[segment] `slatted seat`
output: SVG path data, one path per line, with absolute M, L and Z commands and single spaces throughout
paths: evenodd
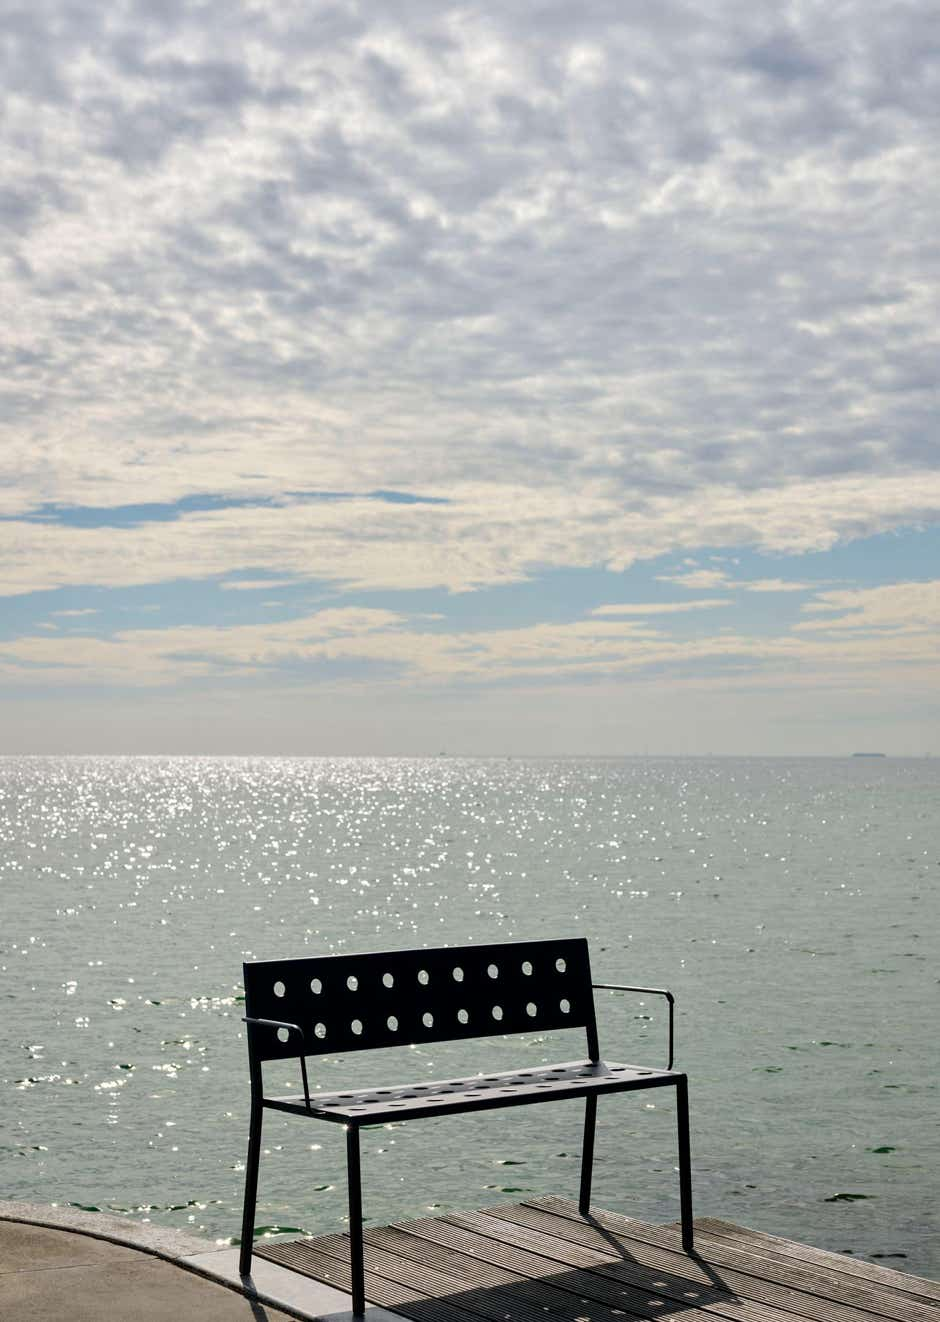
M 646 1069 L 620 1064 L 581 1060 L 516 1072 L 511 1072 L 342 1093 L 311 1093 L 308 1098 L 292 1096 L 267 1099 L 267 1107 L 343 1123 L 378 1123 L 409 1118 L 488 1109 L 603 1093 L 674 1084 L 675 1076 L 672 1071 Z
M 256 962 L 244 964 L 246 1017 L 251 1085 L 251 1116 L 240 1259 L 241 1274 L 250 1274 L 263 1111 L 268 1109 L 342 1124 L 346 1130 L 353 1313 L 362 1315 L 364 1291 L 359 1132 L 361 1125 L 577 1098 L 585 1099 L 579 1208 L 589 1210 L 598 1094 L 661 1087 L 676 1089 L 682 1231 L 684 1247 L 692 1247 L 691 1185 L 686 1075 L 673 1070 L 673 996 L 663 989 L 592 983 L 586 940 L 575 939 Z M 588 1059 L 438 1081 L 327 1093 L 309 1089 L 307 1057 L 401 1045 L 563 1029 L 582 1028 L 587 1038 Z M 593 995 L 599 989 L 663 995 L 669 1006 L 669 1057 L 666 1069 L 601 1061 Z M 266 1095 L 262 1065 L 292 1057 L 297 1058 L 303 1093 L 286 1096 Z

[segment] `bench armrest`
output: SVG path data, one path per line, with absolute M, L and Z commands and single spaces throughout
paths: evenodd
M 252 1024 L 277 1028 L 284 1028 L 291 1032 L 297 1033 L 304 1040 L 303 1030 L 297 1025 L 291 1022 L 245 1016 L 241 1020 L 247 1024 Z
M 674 1012 L 675 998 L 672 992 L 666 989 L 622 985 L 606 983 L 602 984 L 592 984 L 592 990 L 608 990 L 658 995 L 664 997 L 668 1004 L 668 1060 L 667 1069 L 672 1071 L 674 1060 Z
M 301 1027 L 291 1022 L 243 1016 L 242 1021 L 249 1025 L 256 1025 L 288 1030 L 288 1041 L 292 1032 L 300 1036 L 300 1048 L 299 1057 L 306 1108 L 310 1110 L 310 1099 L 305 1057 L 303 1049 L 305 1045 L 305 1035 Z

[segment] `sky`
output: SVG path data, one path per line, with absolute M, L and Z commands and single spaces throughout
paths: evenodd
M 384 0 L 382 4 L 235 0 L 14 0 L 4 7 L 0 202 L 0 753 L 837 755 L 866 750 L 918 756 L 940 752 L 940 434 L 938 428 L 940 208 L 940 8 L 920 0 L 684 3 Z

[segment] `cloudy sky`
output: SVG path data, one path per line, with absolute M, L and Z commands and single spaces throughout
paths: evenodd
M 940 241 L 940 8 L 924 0 L 683 3 L 385 0 L 382 4 L 235 0 L 13 0 L 4 6 L 0 280 L 0 751 L 815 753 L 940 751 L 940 436 L 937 423 Z

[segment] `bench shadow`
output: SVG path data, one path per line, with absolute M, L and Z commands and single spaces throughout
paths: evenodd
M 243 1296 L 251 1311 L 253 1322 L 271 1322 L 272 1312 L 254 1295 L 246 1292 L 254 1287 L 250 1275 L 241 1277 L 242 1288 L 245 1292 Z M 282 1311 L 275 1308 L 275 1312 Z
M 610 1252 L 620 1257 L 625 1261 L 636 1262 L 627 1249 L 622 1236 L 618 1236 L 599 1223 L 591 1213 L 582 1217 L 605 1242 Z M 734 1290 L 725 1283 L 719 1271 L 694 1249 L 686 1254 L 712 1282 L 716 1290 L 724 1297 L 735 1294 Z M 650 1269 L 637 1262 L 637 1267 L 645 1271 Z
M 668 1271 L 636 1261 L 625 1245 L 590 1218 L 586 1218 L 603 1238 L 612 1259 L 589 1267 L 572 1267 L 544 1258 L 544 1269 L 518 1280 L 441 1291 L 429 1283 L 439 1272 L 430 1269 L 426 1287 L 421 1281 L 421 1264 L 415 1259 L 409 1263 L 408 1277 L 414 1296 L 384 1305 L 416 1322 L 468 1322 L 467 1316 L 495 1321 L 510 1318 L 531 1322 L 538 1316 L 548 1322 L 610 1322 L 626 1314 L 654 1319 L 657 1314 L 690 1314 L 690 1319 L 708 1305 L 727 1305 L 739 1297 L 723 1283 L 720 1274 L 697 1254 L 688 1255 L 697 1270 L 707 1277 L 708 1284 L 676 1270 Z M 383 1293 L 378 1278 L 366 1272 L 366 1296 Z M 481 1271 L 493 1266 L 481 1260 Z M 440 1270 L 447 1272 L 449 1268 L 440 1263 Z
M 644 1268 L 645 1281 L 621 1279 L 615 1263 L 603 1269 L 565 1269 L 549 1271 L 539 1277 L 491 1286 L 470 1287 L 387 1305 L 416 1322 L 442 1322 L 446 1319 L 470 1316 L 488 1319 L 530 1319 L 535 1317 L 582 1322 L 610 1322 L 626 1314 L 650 1318 L 660 1312 L 674 1317 L 687 1312 L 692 1317 L 708 1304 L 730 1303 L 729 1292 Z
M 478 1239 L 476 1246 L 466 1241 L 467 1226 L 461 1241 L 448 1244 L 435 1235 L 430 1241 L 421 1237 L 421 1223 L 411 1223 L 365 1232 L 366 1299 L 415 1322 L 508 1322 L 609 1322 L 625 1317 L 654 1319 L 662 1315 L 701 1315 L 739 1303 L 738 1293 L 703 1255 L 665 1249 L 665 1266 L 648 1262 L 649 1256 L 664 1257 L 664 1246 L 635 1242 L 635 1257 L 631 1240 L 588 1215 L 575 1223 L 583 1232 L 567 1242 L 563 1224 L 541 1244 L 512 1242 L 512 1224 L 506 1223 L 506 1241 L 494 1230 L 469 1232 Z M 337 1235 L 308 1240 L 311 1256 L 304 1262 L 303 1241 L 292 1242 L 291 1262 L 282 1264 L 349 1293 L 348 1236 Z M 574 1266 L 578 1253 L 602 1255 L 600 1261 Z M 277 1249 L 268 1249 L 262 1256 L 278 1261 Z M 497 1250 L 500 1241 L 520 1256 Z
M 259 1302 L 259 1300 L 248 1297 L 248 1300 L 254 1322 L 270 1322 L 271 1315 L 265 1306 Z

